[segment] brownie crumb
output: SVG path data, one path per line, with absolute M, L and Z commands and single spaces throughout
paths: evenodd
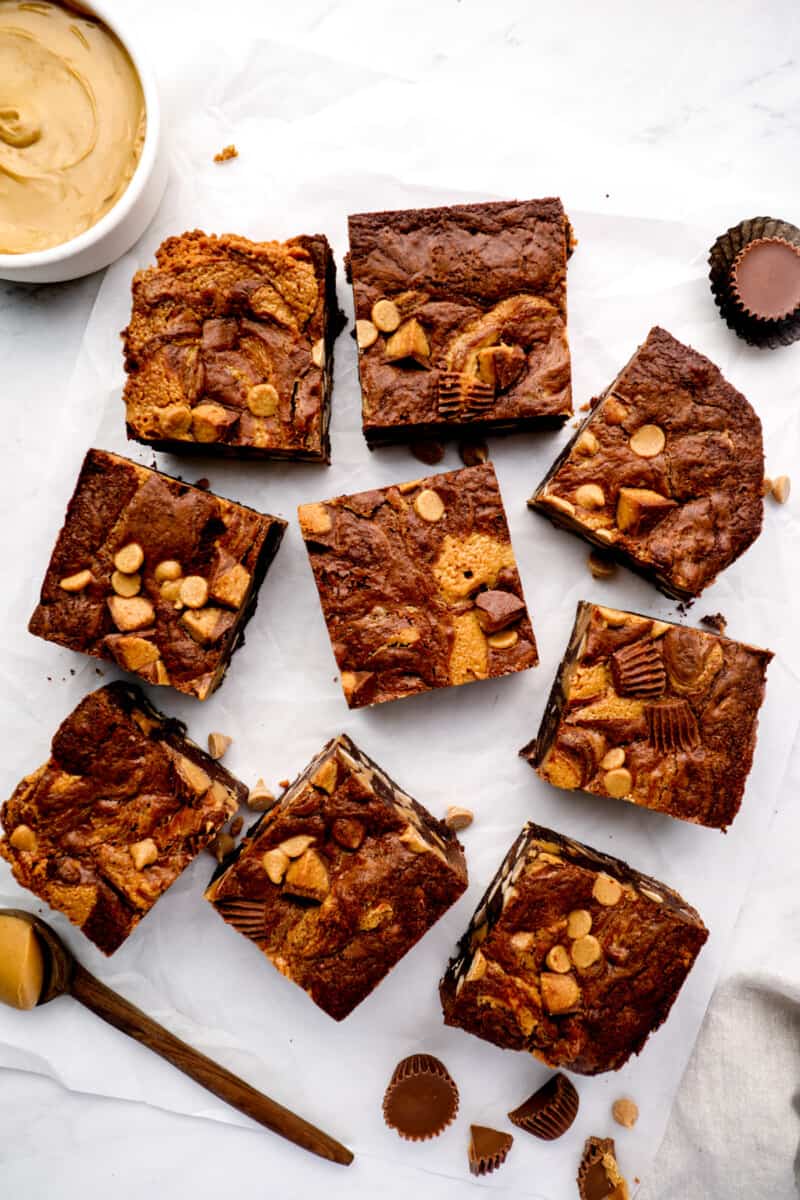
M 715 613 L 706 615 L 701 618 L 701 624 L 713 629 L 720 634 L 724 634 L 727 626 L 726 618 L 720 613 Z
M 488 447 L 485 441 L 481 440 L 464 440 L 458 443 L 458 451 L 463 463 L 468 467 L 480 465 L 487 461 L 489 454 Z
M 210 480 L 206 477 L 201 477 L 194 482 L 193 486 L 201 490 L 208 491 L 210 488 Z
M 219 163 L 223 163 L 229 161 L 238 157 L 238 150 L 234 144 L 229 144 L 214 156 L 214 162 Z

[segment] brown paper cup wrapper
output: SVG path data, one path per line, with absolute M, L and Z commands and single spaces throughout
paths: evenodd
M 386 1091 L 383 1102 L 383 1113 L 386 1124 L 406 1140 L 421 1141 L 438 1136 L 454 1120 L 459 1104 L 458 1089 L 443 1063 L 433 1056 L 418 1053 L 403 1060 L 396 1067 Z
M 783 241 L 800 248 L 800 229 L 786 221 L 770 217 L 755 217 L 741 222 L 717 238 L 709 253 L 709 276 L 713 295 L 721 315 L 731 329 L 751 345 L 767 348 L 789 345 L 800 338 L 800 306 L 779 319 L 761 317 L 744 307 L 736 287 L 734 269 L 737 260 L 744 250 L 753 243 L 766 239 Z

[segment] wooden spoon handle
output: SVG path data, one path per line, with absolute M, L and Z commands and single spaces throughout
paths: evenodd
M 71 984 L 73 996 L 107 1022 L 149 1048 L 224 1101 L 280 1136 L 327 1160 L 348 1166 L 353 1160 L 353 1153 L 334 1139 L 251 1086 L 178 1038 L 98 980 L 76 962 Z

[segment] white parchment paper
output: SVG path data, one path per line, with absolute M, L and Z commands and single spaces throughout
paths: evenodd
M 422 468 L 403 447 L 369 453 L 362 438 L 354 342 L 344 333 L 337 343 L 332 466 L 222 463 L 214 459 L 157 457 L 160 468 L 192 481 L 206 475 L 215 491 L 290 520 L 286 538 L 261 592 L 260 604 L 222 690 L 202 705 L 160 688 L 152 692 L 158 706 L 185 719 L 198 742 L 213 728 L 236 738 L 225 763 L 246 781 L 291 779 L 330 736 L 344 729 L 402 785 L 439 816 L 451 802 L 473 808 L 476 823 L 463 834 L 471 878 L 469 892 L 349 1019 L 337 1026 L 218 917 L 201 897 L 214 863 L 205 855 L 189 869 L 117 954 L 108 961 L 62 918 L 44 911 L 0 865 L 0 902 L 34 908 L 47 916 L 88 968 L 180 1035 L 352 1146 L 357 1162 L 345 1173 L 265 1135 L 264 1156 L 277 1165 L 287 1197 L 323 1185 L 330 1194 L 399 1195 L 425 1177 L 425 1194 L 450 1196 L 470 1185 L 545 1200 L 571 1196 L 581 1143 L 588 1134 L 615 1134 L 622 1167 L 631 1182 L 647 1172 L 727 948 L 755 861 L 768 853 L 769 822 L 784 798 L 787 766 L 797 727 L 800 667 L 792 589 L 800 535 L 793 511 L 768 502 L 763 535 L 688 614 L 725 613 L 729 635 L 774 649 L 756 759 L 742 811 L 726 837 L 622 804 L 551 789 L 515 753 L 534 734 L 581 597 L 674 619 L 675 605 L 622 569 L 612 581 L 594 581 L 586 568 L 587 546 L 527 510 L 524 504 L 571 431 L 493 440 L 492 450 L 542 658 L 536 671 L 349 714 L 344 702 L 294 512 L 298 503 L 416 477 Z M 326 125 L 357 118 L 346 72 L 331 83 L 313 54 L 289 61 L 275 46 L 262 45 L 244 63 L 193 82 L 203 96 L 172 129 L 173 178 L 160 214 L 137 249 L 107 272 L 71 382 L 55 379 L 42 441 L 15 446 L 13 504 L 3 514 L 7 615 L 3 627 L 3 796 L 47 756 L 52 731 L 88 690 L 115 676 L 114 669 L 30 638 L 24 630 L 84 451 L 93 444 L 151 464 L 153 454 L 124 440 L 120 331 L 128 321 L 130 277 L 166 235 L 197 227 L 266 238 L 325 231 L 342 261 L 348 212 L 494 198 L 493 194 L 443 191 L 372 172 L 355 143 L 348 158 L 327 149 Z M 435 985 L 478 899 L 523 822 L 531 818 L 616 854 L 675 887 L 701 911 L 712 935 L 666 1025 L 621 1073 L 578 1082 L 582 1107 L 572 1131 L 552 1145 L 520 1133 L 503 1172 L 477 1182 L 466 1174 L 468 1123 L 509 1128 L 505 1114 L 548 1076 L 544 1066 L 443 1026 Z M 798 454 L 798 347 L 770 354 L 749 349 L 724 328 L 709 297 L 704 259 L 718 228 L 712 215 L 693 226 L 572 211 L 564 198 L 580 243 L 569 267 L 569 307 L 576 407 L 606 385 L 655 322 L 710 356 L 750 399 L 764 422 L 768 472 L 789 471 Z M 0 1009 L 0 1064 L 51 1075 L 69 1088 L 135 1100 L 192 1115 L 233 1122 L 245 1120 L 69 1000 L 63 999 L 27 1015 Z M 442 1056 L 462 1090 L 458 1123 L 435 1142 L 409 1147 L 383 1126 L 379 1109 L 383 1091 L 397 1059 L 419 1049 Z M 276 96 L 276 74 L 287 95 L 303 94 L 308 119 L 299 142 L 294 125 L 264 116 L 265 87 Z M 630 1133 L 612 1125 L 609 1105 L 624 1093 L 638 1100 L 642 1118 Z M 214 151 L 234 139 L 241 158 L 220 168 L 211 162 Z M 340 303 L 352 319 L 351 296 L 340 274 Z M 440 469 L 461 465 L 452 445 Z M 415 178 L 412 142 L 407 180 Z

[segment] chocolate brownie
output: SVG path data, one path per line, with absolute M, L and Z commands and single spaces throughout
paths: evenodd
M 412 441 L 424 435 L 455 437 L 466 430 L 500 432 L 558 426 L 571 415 L 571 369 L 567 337 L 566 266 L 573 234 L 558 198 L 522 202 L 504 202 L 351 215 L 349 267 L 354 293 L 365 437 L 370 445 Z
M 345 1018 L 461 895 L 468 884 L 463 851 L 453 832 L 407 795 L 343 734 L 327 744 L 270 810 L 248 832 L 234 856 L 220 867 L 206 894 L 222 917 L 257 945 L 281 973 L 304 989 L 315 1003 L 336 1020 Z
M 708 934 L 698 914 L 673 890 L 620 861 L 530 822 L 520 833 L 480 903 L 439 987 L 446 1022 L 504 1048 L 528 1051 L 552 1067 L 589 1075 L 619 1069 L 665 1020 Z
M 252 242 L 234 235 L 212 236 L 196 231 L 167 239 L 156 253 L 157 265 L 138 272 L 132 281 L 133 305 L 130 324 L 123 334 L 127 381 L 124 394 L 129 438 L 178 453 L 201 449 L 235 456 L 328 462 L 330 457 L 329 428 L 334 342 L 343 322 L 337 306 L 334 259 L 325 236 L 296 237 L 286 242 Z
M 751 545 L 762 528 L 764 467 L 761 423 L 750 405 L 707 358 L 656 327 L 617 378 L 594 403 L 591 412 L 528 503 L 555 523 L 583 536 L 650 580 L 666 594 L 681 599 L 694 598 Z
M 244 628 L 255 608 L 258 590 L 283 536 L 286 523 L 107 452 L 92 449 L 87 453 L 42 585 L 40 602 L 30 621 L 29 632 L 73 650 L 111 660 L 153 684 L 165 684 L 204 700 L 221 682 L 233 652 L 244 641 Z
M 717 634 L 581 602 L 566 653 L 551 692 L 537 737 L 521 751 L 538 773 L 555 786 L 614 797 L 702 825 L 725 829 L 738 813 L 754 752 L 759 709 L 764 699 L 766 670 L 773 654 Z
M 155 710 L 136 686 L 117 682 L 90 693 L 62 723 L 52 741 L 50 760 L 23 780 L 0 811 L 5 838 L 0 839 L 0 855 L 9 862 L 17 882 L 63 914 L 106 954 L 112 954 L 246 798 L 248 789 L 186 736 L 186 725 Z
M 299 508 L 299 517 L 345 695 L 350 708 L 387 701 L 428 690 L 507 674 L 537 665 L 535 637 L 527 613 L 495 471 L 489 463 Z

